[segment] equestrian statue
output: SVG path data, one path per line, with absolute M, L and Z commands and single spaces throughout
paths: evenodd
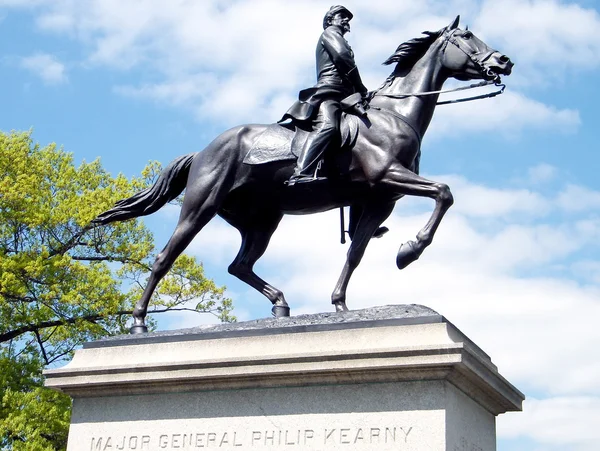
M 346 206 L 351 209 L 348 235 L 352 240 L 344 266 L 331 298 L 337 312 L 346 311 L 346 291 L 351 275 L 360 262 L 371 238 L 381 233 L 381 225 L 391 213 L 397 200 L 406 195 L 427 197 L 436 201 L 433 213 L 416 238 L 401 245 L 396 256 L 397 268 L 402 269 L 416 260 L 431 243 L 442 218 L 454 201 L 448 185 L 418 176 L 421 141 L 430 123 L 445 81 L 449 78 L 484 81 L 474 86 L 500 83 L 500 75 L 510 75 L 513 64 L 508 57 L 490 48 L 470 31 L 458 28 L 459 16 L 448 27 L 402 43 L 383 64 L 396 64 L 393 71 L 379 89 L 367 93 L 356 67 L 351 49 L 343 36 L 349 29 L 351 13 L 343 6 L 335 6 L 325 15 L 323 32 L 317 48 L 318 81 L 316 86 L 300 92 L 299 101 L 287 112 L 284 123 L 237 126 L 221 134 L 202 151 L 178 157 L 164 169 L 153 186 L 117 203 L 113 208 L 99 215 L 92 223 L 101 225 L 152 214 L 186 190 L 179 219 L 171 239 L 155 259 L 146 287 L 134 310 L 131 333 L 147 332 L 145 319 L 152 293 L 177 258 L 210 220 L 217 214 L 241 233 L 241 249 L 228 269 L 230 273 L 262 293 L 272 304 L 272 314 L 277 317 L 289 316 L 290 310 L 282 292 L 256 275 L 252 269 L 266 249 L 284 214 L 312 214 Z

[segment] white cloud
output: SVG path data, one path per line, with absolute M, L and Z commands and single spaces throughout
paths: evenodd
M 203 313 L 184 311 L 171 311 L 169 312 L 160 313 L 160 321 L 159 326 L 156 330 L 171 330 L 196 327 L 200 325 L 211 324 L 219 324 L 220 322 L 217 317 L 209 313 Z M 196 307 L 197 301 L 192 301 L 181 307 L 194 309 Z M 151 310 L 148 314 L 152 315 Z M 228 292 L 225 296 L 229 296 Z
M 525 401 L 523 413 L 506 415 L 498 425 L 498 435 L 503 438 L 532 437 L 538 442 L 548 447 L 542 449 L 553 450 L 590 451 L 596 449 L 600 440 L 600 430 L 597 426 L 598 412 L 600 412 L 600 398 L 594 397 L 563 397 L 543 400 L 533 398 Z
M 554 179 L 558 172 L 557 168 L 551 165 L 545 163 L 541 163 L 533 167 L 529 168 L 528 173 L 528 182 L 536 185 L 548 182 Z
M 151 75 L 136 86 L 120 86 L 116 92 L 148 98 L 193 111 L 201 119 L 211 118 L 229 125 L 242 121 L 271 122 L 279 118 L 296 96 L 298 90 L 314 83 L 314 47 L 324 12 L 331 6 L 327 1 L 309 0 L 293 3 L 274 0 L 245 0 L 230 4 L 214 0 L 200 2 L 181 0 L 169 2 L 169 7 L 154 1 L 92 0 L 83 3 L 70 0 L 44 1 L 30 3 L 43 5 L 36 9 L 38 26 L 46 31 L 66 33 L 85 44 L 89 62 L 121 69 L 139 68 Z M 511 0 L 509 6 L 497 2 L 466 0 L 420 2 L 377 0 L 367 3 L 347 4 L 355 13 L 354 27 L 349 39 L 356 50 L 357 60 L 371 88 L 383 82 L 388 70 L 379 65 L 404 40 L 412 38 L 425 29 L 438 29 L 444 26 L 460 11 L 465 17 L 463 22 L 473 20 L 479 33 L 518 62 L 515 79 L 530 78 L 538 73 L 563 73 L 566 65 L 587 68 L 597 65 L 599 51 L 595 33 L 600 22 L 596 11 L 554 1 Z M 440 120 L 434 121 L 435 134 L 442 134 L 496 130 L 500 123 L 509 134 L 531 127 L 565 131 L 574 131 L 580 121 L 577 111 L 552 107 L 510 91 L 502 98 L 468 107 L 454 106 L 449 110 L 439 112 Z M 474 112 L 469 121 L 461 120 L 461 114 Z M 524 64 L 523 60 L 535 60 L 535 66 Z M 519 22 L 521 16 L 527 19 L 527 24 Z
M 569 69 L 577 69 L 596 68 L 600 63 L 600 44 L 597 38 L 597 31 L 600 27 L 600 16 L 596 10 L 583 7 L 575 3 L 568 3 L 555 0 L 505 0 L 501 2 L 485 0 L 474 25 L 486 38 L 501 44 L 503 51 L 512 56 L 518 64 L 526 66 L 528 74 L 532 75 L 537 71 L 541 71 L 544 77 L 562 75 Z M 534 81 L 539 81 L 537 76 Z
M 558 200 L 560 207 L 567 211 L 576 212 L 586 211 L 590 209 L 596 209 L 600 208 L 600 192 L 596 191 L 577 185 L 569 184 L 563 192 L 560 193 Z
M 39 53 L 21 59 L 21 66 L 38 76 L 47 84 L 59 84 L 67 81 L 66 68 L 55 56 L 43 53 Z
M 450 185 L 457 203 L 452 207 L 454 211 L 473 217 L 504 217 L 508 215 L 521 214 L 532 216 L 539 216 L 548 212 L 551 208 L 550 201 L 538 192 L 522 189 L 506 189 L 493 188 L 467 181 L 464 177 L 456 176 L 439 176 L 435 178 Z
M 578 277 L 588 281 L 594 284 L 600 284 L 600 261 L 588 260 L 584 260 L 576 262 L 572 266 L 572 270 L 574 274 Z
M 43 16 L 38 19 L 38 24 L 43 30 L 49 31 L 60 32 L 64 30 L 73 28 L 74 24 L 75 17 L 67 13 L 56 12 L 58 13 L 48 14 Z
M 510 137 L 521 133 L 525 130 L 538 129 L 547 129 L 567 133 L 575 132 L 582 123 L 578 111 L 573 109 L 557 109 L 508 89 L 504 94 L 492 99 L 478 101 L 439 107 L 436 111 L 428 138 L 438 138 L 449 135 L 458 136 L 466 132 L 477 133 L 486 133 L 493 132 Z

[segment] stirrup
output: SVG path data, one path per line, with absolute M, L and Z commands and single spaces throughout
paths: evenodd
M 322 181 L 327 179 L 326 177 L 306 176 L 293 176 L 288 180 L 283 183 L 288 186 L 293 186 L 297 184 L 297 183 L 302 184 L 318 181 Z
M 326 177 L 318 177 L 317 175 L 321 168 L 323 163 L 323 159 L 320 159 L 317 164 L 314 171 L 311 175 L 301 174 L 306 168 L 302 170 L 299 174 L 294 173 L 290 178 L 290 179 L 283 183 L 288 186 L 293 186 L 297 183 L 309 183 L 309 182 L 326 180 Z M 314 162 L 307 166 L 311 166 Z

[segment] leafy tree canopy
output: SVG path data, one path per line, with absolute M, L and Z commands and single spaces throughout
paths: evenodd
M 70 356 L 75 348 L 84 342 L 124 332 L 134 304 L 140 296 L 155 255 L 152 233 L 138 220 L 102 227 L 90 227 L 89 222 L 99 213 L 109 208 L 117 201 L 147 187 L 161 169 L 157 163 L 148 164 L 139 178 L 128 179 L 122 175 L 112 178 L 97 161 L 76 166 L 71 155 L 52 144 L 42 148 L 32 141 L 31 133 L 0 133 L 0 388 L 0 450 L 52 450 L 64 448 L 69 421 L 70 399 L 64 395 L 43 388 L 42 370 L 45 365 L 56 365 Z M 224 290 L 205 278 L 202 265 L 189 256 L 182 255 L 157 290 L 151 303 L 155 313 L 171 310 L 192 310 L 212 313 L 223 321 L 233 321 L 231 300 L 224 297 Z

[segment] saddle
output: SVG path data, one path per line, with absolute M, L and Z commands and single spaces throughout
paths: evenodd
M 292 119 L 291 123 L 281 124 L 277 123 L 267 125 L 264 131 L 256 137 L 242 163 L 256 165 L 280 161 L 293 160 L 297 159 L 311 131 L 311 122 Z M 362 106 L 362 98 L 359 92 L 343 100 L 341 104 L 343 110 L 340 122 L 340 148 L 345 149 L 352 148 L 358 135 L 358 123 L 367 115 Z

